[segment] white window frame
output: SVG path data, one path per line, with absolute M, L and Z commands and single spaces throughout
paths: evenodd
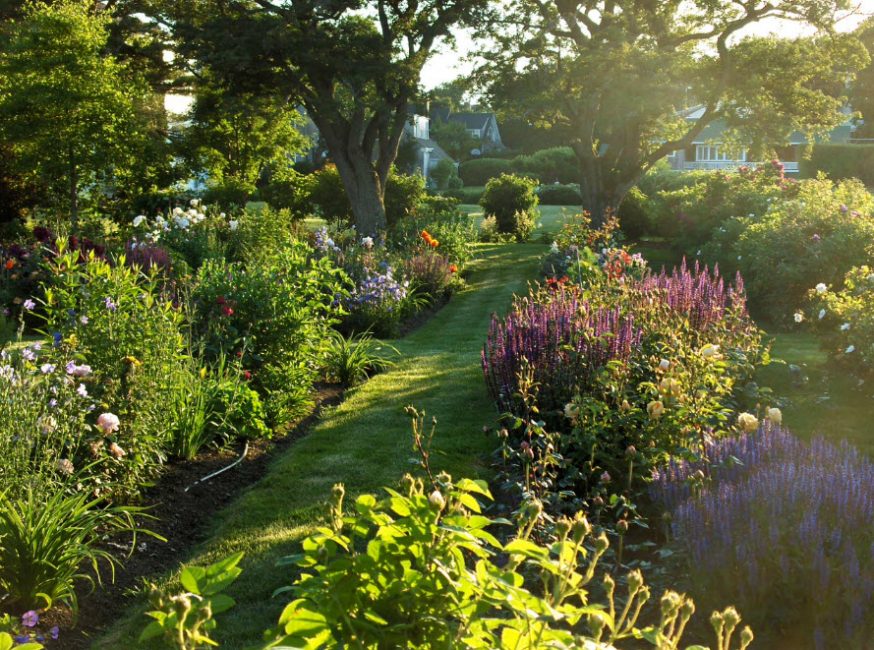
M 740 157 L 736 159 L 729 157 L 729 154 L 720 150 L 719 144 L 698 144 L 696 147 L 696 153 L 695 162 L 747 162 L 747 149 L 741 150 Z

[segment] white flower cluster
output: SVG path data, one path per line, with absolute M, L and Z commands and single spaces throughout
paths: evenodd
M 205 207 L 199 199 L 192 199 L 187 210 L 177 206 L 166 216 L 159 213 L 151 223 L 146 215 L 138 215 L 133 219 L 132 224 L 134 228 L 148 230 L 142 236 L 143 242 L 132 241 L 131 247 L 135 248 L 158 242 L 164 233 L 172 232 L 173 230 L 187 232 L 191 227 L 201 223 L 207 219 Z M 228 221 L 228 226 L 231 231 L 236 231 L 240 225 L 238 220 L 232 219 Z M 221 212 L 219 216 L 224 220 L 227 213 Z

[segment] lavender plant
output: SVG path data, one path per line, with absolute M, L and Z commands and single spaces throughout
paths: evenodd
M 821 649 L 832 647 L 864 648 L 874 633 L 874 618 L 870 615 L 874 604 L 874 534 L 866 524 L 874 519 L 874 464 L 848 443 L 833 444 L 819 438 L 805 443 L 777 425 L 770 423 L 753 432 L 711 442 L 708 447 L 709 462 L 676 461 L 656 474 L 650 490 L 653 498 L 671 511 L 672 531 L 678 545 L 685 551 L 692 583 L 697 592 L 714 599 L 732 598 L 758 621 L 781 634 L 797 635 L 799 645 Z

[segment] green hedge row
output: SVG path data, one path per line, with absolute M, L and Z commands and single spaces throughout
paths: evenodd
M 820 172 L 824 172 L 830 179 L 837 180 L 851 178 L 858 178 L 868 187 L 874 186 L 874 144 L 818 144 L 813 147 L 811 158 L 800 161 L 800 174 L 802 178 L 813 178 Z

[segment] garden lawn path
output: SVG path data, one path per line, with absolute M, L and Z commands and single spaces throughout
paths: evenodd
M 348 392 L 345 401 L 324 413 L 312 432 L 275 459 L 265 477 L 217 514 L 207 541 L 190 560 L 199 566 L 243 549 L 243 574 L 228 592 L 238 602 L 235 608 L 219 618 L 218 640 L 224 648 L 241 649 L 258 642 L 263 630 L 275 624 L 288 596 L 271 599 L 272 591 L 292 582 L 292 570 L 274 566 L 279 559 L 298 550 L 296 545 L 320 523 L 332 485 L 344 482 L 348 496 L 396 485 L 403 474 L 412 468 L 410 420 L 403 410 L 409 404 L 438 419 L 431 460 L 435 471 L 445 470 L 457 477 L 488 476 L 488 455 L 497 444 L 493 433 L 483 433 L 483 425 L 494 426 L 497 414 L 487 394 L 481 371 L 480 354 L 492 313 L 507 311 L 513 294 L 526 292 L 528 281 L 536 279 L 539 259 L 547 247 L 535 244 L 478 245 L 466 288 L 420 328 L 394 344 L 401 354 L 395 366 Z M 146 622 L 141 606 L 132 608 L 123 619 L 92 647 L 101 649 L 130 647 Z

